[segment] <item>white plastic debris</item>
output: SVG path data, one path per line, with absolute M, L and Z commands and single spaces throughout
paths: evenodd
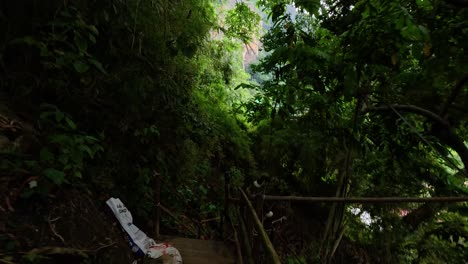
M 36 188 L 37 186 L 38 185 L 36 180 L 33 180 L 28 183 L 29 184 L 29 188 L 32 189 L 32 188 Z
M 155 244 L 150 246 L 147 255 L 148 257 L 156 259 L 162 257 L 166 255 L 172 256 L 172 262 L 169 262 L 175 264 L 182 263 L 182 259 L 180 254 L 178 250 L 170 244 L 166 243 L 159 244 L 155 243 Z
M 278 219 L 272 221 L 271 223 L 274 224 L 279 222 L 282 223 L 284 223 L 282 222 L 287 220 L 287 217 L 285 216 L 283 216 Z
M 260 184 L 256 179 L 254 182 L 255 183 L 253 183 L 256 188 L 261 188 L 262 184 L 261 186 L 261 182 Z
M 147 256 L 155 259 L 166 256 L 170 256 L 172 260 L 171 264 L 182 264 L 182 258 L 178 250 L 169 244 L 165 243 L 159 244 L 149 237 L 137 227 L 133 223 L 133 219 L 131 214 L 119 198 L 111 198 L 106 201 L 106 203 L 112 211 L 129 238 L 129 245 L 134 253 L 139 256 Z

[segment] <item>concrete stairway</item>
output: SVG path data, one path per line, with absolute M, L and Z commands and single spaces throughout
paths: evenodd
M 234 248 L 229 248 L 222 241 L 202 240 L 193 239 L 174 237 L 167 237 L 163 239 L 178 249 L 182 256 L 183 262 L 185 264 L 236 264 L 235 258 L 233 253 L 235 252 Z

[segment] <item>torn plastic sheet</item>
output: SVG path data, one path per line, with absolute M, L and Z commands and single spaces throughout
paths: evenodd
M 129 244 L 132 250 L 136 255 L 141 257 L 146 256 L 156 259 L 167 255 L 172 257 L 172 264 L 182 264 L 182 258 L 178 250 L 166 242 L 161 244 L 155 242 L 153 239 L 149 238 L 146 234 L 133 224 L 133 219 L 131 214 L 119 198 L 111 198 L 106 201 L 106 203 L 112 211 L 123 229 L 128 236 L 129 240 Z

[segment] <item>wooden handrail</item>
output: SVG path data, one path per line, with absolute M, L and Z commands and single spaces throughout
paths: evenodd
M 281 196 L 263 195 L 263 200 L 276 201 L 306 202 L 315 203 L 430 203 L 453 202 L 464 202 L 468 201 L 468 196 L 452 197 L 312 197 L 290 196 Z M 241 202 L 241 199 L 232 197 L 228 200 L 233 203 L 237 203 Z M 250 197 L 250 201 L 254 199 L 253 197 Z
M 288 196 L 281 196 L 263 195 L 264 200 L 289 201 L 315 202 L 334 203 L 418 203 L 453 202 L 461 202 L 468 201 L 468 196 L 452 197 L 310 197 Z
M 239 189 L 242 197 L 245 201 L 252 216 L 255 225 L 261 239 L 266 249 L 268 254 L 271 259 L 270 263 L 277 264 L 281 264 L 281 263 L 280 259 L 273 246 L 273 245 L 264 229 L 262 224 L 253 206 L 248 197 L 245 193 L 240 187 Z

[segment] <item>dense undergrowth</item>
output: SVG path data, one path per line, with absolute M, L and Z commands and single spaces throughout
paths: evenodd
M 62 254 L 33 250 L 53 246 L 80 249 L 64 255 L 94 263 L 127 263 L 126 245 L 104 211 L 104 201 L 112 196 L 121 198 L 133 213 L 136 224 L 151 235 L 154 223 L 156 171 L 162 179 L 162 201 L 179 219 L 163 218 L 162 229 L 165 233 L 197 236 L 196 231 L 183 229 L 178 222 L 195 229 L 190 220 L 217 219 L 223 215 L 224 183 L 227 179 L 235 187 L 248 187 L 253 179 L 268 179 L 265 191 L 270 194 L 321 196 L 449 196 L 466 195 L 467 135 L 467 7 L 460 1 L 290 1 L 244 1 L 228 11 L 226 1 L 191 0 L 77 1 L 2 1 L 0 10 L 0 263 L 50 261 L 41 257 Z M 449 205 L 292 205 L 288 203 L 266 203 L 264 208 L 287 220 L 276 226 L 266 218 L 264 223 L 284 261 L 291 263 L 462 263 L 468 257 L 468 227 L 465 203 Z M 261 31 L 258 26 L 263 23 L 261 60 L 244 71 L 242 56 Z M 205 225 L 200 235 L 206 239 L 219 239 L 223 234 L 222 220 Z M 263 21 L 251 9 L 255 2 L 262 11 Z
M 246 34 L 223 23 L 215 11 L 221 4 L 198 1 L 77 1 L 73 2 L 51 1 L 47 3 L 21 1 L 1 4 L 1 69 L 2 147 L 1 151 L 2 191 L 2 248 L 15 252 L 47 245 L 47 241 L 34 239 L 25 244 L 20 237 L 28 235 L 18 230 L 27 223 L 13 216 L 26 210 L 39 227 L 44 213 L 50 209 L 49 203 L 58 204 L 68 192 L 90 194 L 97 199 L 94 203 L 102 210 L 106 199 L 112 196 L 121 198 L 131 210 L 140 227 L 151 233 L 154 204 L 155 171 L 163 178 L 163 202 L 181 215 L 187 215 L 185 200 L 189 200 L 198 217 L 215 217 L 219 216 L 222 194 L 211 186 L 222 186 L 223 174 L 229 172 L 239 179 L 252 173 L 255 168 L 244 121 L 232 113 L 232 109 L 249 96 L 245 89 L 234 90 L 235 86 L 249 77 L 242 69 L 242 43 L 233 38 L 217 37 L 221 24 L 226 35 Z M 164 227 L 168 230 L 179 231 L 170 220 Z M 24 206 L 38 209 L 30 212 Z

